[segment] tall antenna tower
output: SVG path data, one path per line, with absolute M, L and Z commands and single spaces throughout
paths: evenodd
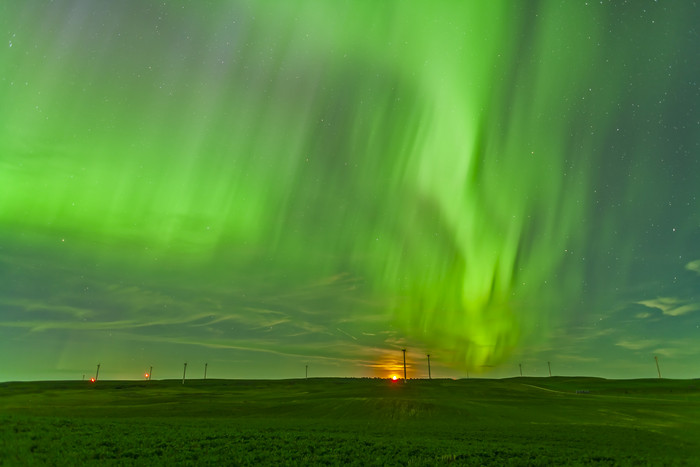
M 549 374 L 550 378 L 552 376 L 551 371 L 551 365 L 549 361 L 547 362 L 548 364 Z
M 305 379 L 308 379 L 308 364 L 306 364 L 305 367 Z
M 406 349 L 404 348 L 402 349 L 403 355 L 403 360 L 404 378 L 404 384 L 407 380 L 406 363 Z
M 204 380 L 206 380 L 207 376 L 207 369 L 208 363 L 205 363 L 204 372 Z
M 149 371 L 148 377 L 148 381 L 150 381 L 152 377 L 152 368 L 153 368 L 151 364 Z
M 658 358 L 659 357 L 655 356 L 654 357 L 656 364 L 658 374 L 658 378 L 661 379 L 661 375 L 659 365 Z
M 522 377 L 523 376 L 522 371 L 522 365 L 523 364 L 519 363 L 520 376 Z
M 186 373 L 187 364 L 185 361 L 184 365 L 183 374 L 182 384 L 184 385 L 185 381 L 185 377 Z
M 96 381 L 98 380 L 99 372 L 101 364 L 98 363 L 97 366 L 95 378 L 95 382 Z
M 429 375 L 429 379 L 432 379 L 431 376 L 430 358 L 430 354 L 427 354 L 428 364 Z

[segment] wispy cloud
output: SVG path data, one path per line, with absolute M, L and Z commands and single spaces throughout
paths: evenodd
M 58 304 L 44 303 L 28 299 L 14 299 L 4 300 L 0 299 L 0 304 L 10 306 L 31 314 L 36 315 L 40 313 L 50 313 L 58 317 L 71 317 L 75 319 L 85 319 L 95 315 L 94 311 L 85 308 L 74 306 Z
M 629 350 L 640 350 L 653 347 L 659 344 L 658 340 L 643 339 L 641 340 L 622 340 L 615 343 L 616 346 L 622 347 Z
M 680 316 L 695 311 L 700 310 L 700 303 L 697 303 L 672 297 L 657 297 L 659 298 L 636 302 L 650 308 L 654 308 L 660 310 L 664 315 L 671 316 Z
M 357 341 L 357 338 L 353 336 L 347 332 L 342 330 L 341 329 L 336 327 L 336 330 L 345 335 L 356 341 Z
M 700 274 L 700 259 L 688 263 L 685 267 L 688 270 L 696 272 Z
M 697 341 L 695 337 L 688 338 L 681 338 L 666 340 L 663 343 L 663 347 L 660 347 L 653 350 L 653 353 L 667 357 L 679 358 L 691 356 L 697 356 L 699 352 L 697 345 Z
M 653 351 L 654 355 L 659 355 L 670 358 L 676 356 L 678 352 L 677 353 L 677 349 L 665 348 L 658 348 Z
M 575 344 L 577 345 L 591 341 L 595 341 L 599 339 L 610 335 L 614 333 L 614 329 L 609 327 L 600 327 L 593 325 L 595 326 L 579 326 L 569 329 L 563 328 L 559 328 L 558 333 L 556 330 L 552 333 L 558 337 L 552 344 L 558 348 L 568 345 Z

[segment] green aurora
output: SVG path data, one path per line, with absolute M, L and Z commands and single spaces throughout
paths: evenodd
M 157 377 L 177 377 L 184 361 L 210 364 L 212 377 L 299 377 L 308 363 L 314 376 L 388 376 L 400 362 L 400 347 L 409 347 L 410 377 L 424 377 L 424 353 L 431 353 L 438 376 L 516 375 L 518 361 L 533 374 L 545 376 L 549 359 L 558 373 L 625 377 L 655 376 L 653 356 L 658 355 L 668 377 L 698 377 L 700 320 L 700 86 L 699 8 L 689 2 L 500 2 L 298 1 L 248 2 L 37 0 L 0 4 L 0 26 L 6 37 L 0 60 L 0 380 L 77 378 L 102 362 L 106 378 L 136 378 L 152 364 Z

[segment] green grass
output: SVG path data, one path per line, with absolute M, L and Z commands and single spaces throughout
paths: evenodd
M 324 379 L 272 381 L 190 380 L 184 386 L 177 381 L 125 382 L 37 382 L 0 384 L 0 465 L 104 463 L 122 465 L 196 464 L 283 465 L 336 464 L 381 465 L 489 464 L 500 465 L 695 465 L 700 457 L 700 382 L 696 380 L 612 380 L 556 377 L 495 380 L 411 380 L 407 384 L 371 379 Z

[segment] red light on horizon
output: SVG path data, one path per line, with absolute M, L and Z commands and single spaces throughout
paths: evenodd
M 90 382 L 94 383 L 96 381 L 94 377 L 93 376 L 90 380 Z
M 147 373 L 146 372 L 144 376 L 146 377 L 144 378 L 149 378 L 149 374 Z

